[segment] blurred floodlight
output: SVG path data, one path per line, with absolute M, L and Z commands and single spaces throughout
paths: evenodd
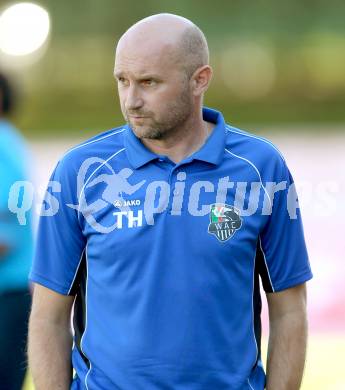
M 13 56 L 23 56 L 34 52 L 40 48 L 46 41 L 49 33 L 50 25 L 49 15 L 47 11 L 40 6 L 32 3 L 22 2 L 24 3 L 17 3 L 5 9 L 0 15 L 0 50 L 4 52 L 5 54 Z
M 230 43 L 223 52 L 222 59 L 222 74 L 224 83 L 236 96 L 245 100 L 257 99 L 268 94 L 274 86 L 276 75 L 276 69 L 273 55 L 268 47 L 254 42 L 240 40 L 235 42 Z

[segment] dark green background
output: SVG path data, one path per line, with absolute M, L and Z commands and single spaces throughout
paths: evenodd
M 208 38 L 211 52 L 211 63 L 215 71 L 213 82 L 206 98 L 206 104 L 222 110 L 228 121 L 238 126 L 254 125 L 260 128 L 268 125 L 291 126 L 306 124 L 312 129 L 321 124 L 344 124 L 345 117 L 345 1 L 336 1 L 225 1 L 215 0 L 207 2 L 195 1 L 171 1 L 50 0 L 39 2 L 50 12 L 52 27 L 48 49 L 39 61 L 27 66 L 12 66 L 10 72 L 21 92 L 21 104 L 13 121 L 28 135 L 79 135 L 81 131 L 87 135 L 113 127 L 123 122 L 116 95 L 116 86 L 112 76 L 114 47 L 118 38 L 131 24 L 148 15 L 160 12 L 172 12 L 188 17 L 201 27 Z M 239 96 L 224 80 L 227 76 L 227 69 L 224 63 L 224 51 L 231 58 L 233 45 L 238 48 L 256 45 L 268 50 L 275 67 L 275 80 L 268 92 L 257 96 Z M 262 70 L 252 65 L 246 74 L 237 76 L 254 80 L 262 78 Z M 249 51 L 247 63 L 252 63 L 253 54 Z

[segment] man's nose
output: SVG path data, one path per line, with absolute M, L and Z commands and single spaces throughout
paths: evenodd
M 126 99 L 125 105 L 127 110 L 134 110 L 142 107 L 143 105 L 143 100 L 138 90 L 139 89 L 134 86 L 130 86 L 132 87 L 129 87 Z

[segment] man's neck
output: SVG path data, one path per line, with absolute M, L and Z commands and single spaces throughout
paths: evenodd
M 178 163 L 201 148 L 206 141 L 215 126 L 215 124 L 203 120 L 202 115 L 199 117 L 188 121 L 183 127 L 177 131 L 170 137 L 163 140 L 142 139 L 143 144 L 154 153 L 160 155 L 164 155 L 174 162 Z

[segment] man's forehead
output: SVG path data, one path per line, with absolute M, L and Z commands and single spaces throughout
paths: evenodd
M 143 73 L 148 73 L 157 72 L 167 67 L 171 64 L 175 64 L 178 60 L 177 48 L 170 44 L 155 45 L 151 43 L 152 44 L 140 45 L 136 46 L 130 45 L 127 46 L 123 45 L 117 49 L 115 59 L 115 70 L 122 71 L 128 68 L 134 69 L 138 72 Z
M 115 72 L 125 72 L 130 71 L 141 74 L 150 73 L 158 70 L 162 67 L 156 56 L 151 56 L 146 54 L 144 55 L 137 55 L 133 56 L 127 55 L 117 55 L 115 59 Z
M 166 36 L 157 36 L 145 35 L 147 36 L 132 37 L 122 38 L 118 43 L 116 50 L 116 56 L 120 55 L 129 56 L 136 54 L 142 56 L 146 54 L 152 56 L 166 55 L 175 51 L 178 46 L 178 41 L 174 39 L 174 40 Z

